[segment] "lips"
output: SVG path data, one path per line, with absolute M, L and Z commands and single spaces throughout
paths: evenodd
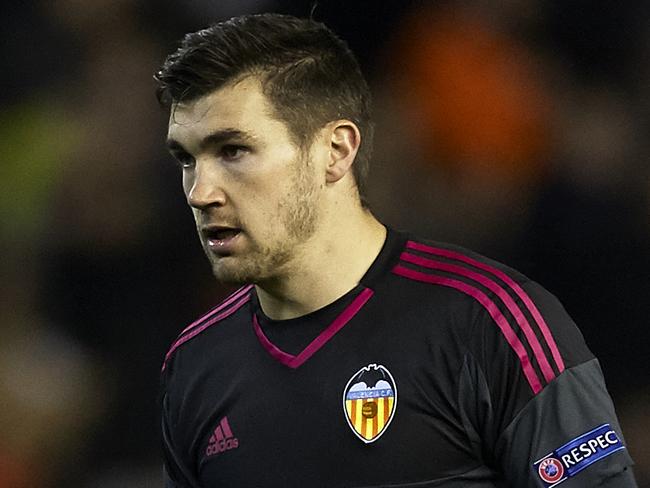
M 201 229 L 202 234 L 206 240 L 209 247 L 217 253 L 226 253 L 232 251 L 232 247 L 237 239 L 241 232 L 240 228 L 216 225 L 209 226 L 206 226 Z

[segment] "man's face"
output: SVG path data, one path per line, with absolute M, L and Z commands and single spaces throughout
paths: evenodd
M 318 207 L 321 183 L 318 177 L 317 164 L 293 142 L 285 124 L 273 117 L 270 103 L 262 92 L 258 81 L 251 77 L 234 84 L 229 84 L 195 101 L 173 107 L 168 128 L 168 146 L 182 167 L 184 193 L 192 209 L 202 245 L 211 263 L 215 276 L 221 281 L 233 283 L 259 282 L 277 277 L 288 271 L 297 260 L 302 246 L 314 235 L 319 217 Z

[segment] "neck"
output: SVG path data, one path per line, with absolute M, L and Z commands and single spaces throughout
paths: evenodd
M 282 275 L 256 285 L 257 292 L 261 306 L 265 314 L 273 319 L 280 320 L 298 317 L 322 308 L 345 294 L 358 284 L 381 250 L 386 237 L 386 229 L 369 211 L 358 207 L 344 217 L 345 213 L 333 212 L 324 217 L 324 225 L 320 226 L 318 231 L 305 245 L 292 265 Z

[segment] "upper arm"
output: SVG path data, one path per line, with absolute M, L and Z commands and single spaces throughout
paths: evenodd
M 169 475 L 166 463 L 163 466 L 163 483 L 164 488 L 183 488 L 182 486 L 172 479 L 173 478 Z
M 598 363 L 587 347 L 581 333 L 556 298 L 535 283 L 528 282 L 518 291 L 508 288 L 512 301 L 509 308 L 500 301 L 501 327 L 496 322 L 494 313 L 482 313 L 473 330 L 469 354 L 461 383 L 463 389 L 473 400 L 463 399 L 467 422 L 480 438 L 487 459 L 516 487 L 548 487 L 560 481 L 559 472 L 566 478 L 562 486 L 598 486 L 616 479 L 619 487 L 635 486 L 630 469 L 632 462 L 626 449 L 619 424 Z M 543 461 L 550 457 L 557 461 Z
M 597 486 L 617 479 L 615 486 L 622 488 L 635 486 L 630 468 L 633 463 L 627 451 L 620 427 L 597 360 L 593 359 L 587 362 L 567 369 L 541 392 L 529 401 L 500 435 L 494 447 L 496 457 L 502 470 L 515 486 L 529 486 L 548 487 L 566 478 L 565 486 Z
M 182 457 L 182 451 L 175 441 L 173 430 L 174 421 L 171 418 L 169 402 L 169 397 L 165 394 L 162 400 L 162 444 L 164 467 L 164 476 L 165 488 L 193 488 L 198 487 L 198 483 L 190 481 L 194 479 L 187 462 Z

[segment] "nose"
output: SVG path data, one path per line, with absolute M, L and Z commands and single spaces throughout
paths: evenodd
M 185 173 L 183 184 L 188 203 L 192 208 L 203 209 L 212 206 L 223 206 L 226 202 L 226 196 L 222 185 L 223 179 L 219 175 L 217 170 L 209 164 L 197 161 L 193 171 Z

